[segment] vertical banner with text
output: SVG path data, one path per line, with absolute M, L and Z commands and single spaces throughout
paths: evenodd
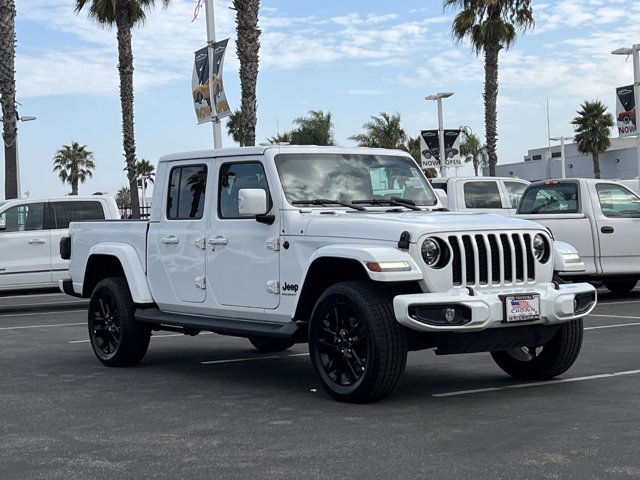
M 616 88 L 616 118 L 619 137 L 633 136 L 637 134 L 636 111 L 636 105 L 634 95 L 634 88 L 632 84 L 627 86 Z
M 462 162 L 460 156 L 460 129 L 444 129 L 444 144 L 445 152 L 444 157 L 444 162 L 441 166 L 440 158 L 438 130 L 422 130 L 420 133 L 421 144 L 422 166 L 425 168 L 439 168 L 440 166 L 457 168 L 462 166 Z
M 204 123 L 212 120 L 230 115 L 231 111 L 223 88 L 222 71 L 224 56 L 228 42 L 228 39 L 215 43 L 213 47 L 204 47 L 195 52 L 194 68 L 192 78 L 192 95 L 198 123 Z

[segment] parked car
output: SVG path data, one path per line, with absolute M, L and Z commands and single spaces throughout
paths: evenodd
M 90 341 L 97 359 L 107 366 L 131 366 L 143 360 L 152 330 L 168 330 L 193 335 L 205 330 L 247 338 L 261 351 L 285 350 L 296 342 L 308 342 L 311 362 L 324 389 L 336 400 L 360 403 L 379 400 L 392 393 L 402 378 L 409 350 L 432 348 L 439 354 L 490 352 L 499 367 L 516 378 L 547 379 L 565 372 L 577 358 L 582 340 L 582 317 L 595 308 L 596 289 L 588 283 L 561 285 L 552 282 L 555 251 L 548 230 L 533 222 L 497 215 L 473 215 L 440 211 L 440 204 L 419 166 L 405 151 L 378 149 L 281 145 L 173 154 L 159 159 L 150 221 L 71 223 L 69 240 L 61 243 L 63 257 L 71 258 L 70 278 L 60 283 L 64 293 L 90 298 L 88 317 Z M 394 188 L 403 188 L 400 196 L 385 197 Z
M 517 211 L 517 217 L 533 220 L 549 228 L 555 239 L 569 243 L 576 248 L 585 265 L 585 271 L 581 273 L 567 273 L 567 278 L 579 281 L 602 281 L 607 288 L 616 293 L 625 293 L 634 288 L 640 276 L 640 244 L 637 240 L 640 232 L 640 197 L 620 182 L 602 179 L 566 179 L 537 182 L 529 185 L 524 192 Z
M 0 290 L 19 290 L 57 287 L 59 279 L 68 277 L 68 261 L 59 257 L 59 243 L 61 238 L 67 235 L 69 223 L 73 221 L 121 218 L 115 201 L 111 196 L 94 196 L 70 196 L 58 198 L 38 199 L 21 199 L 11 200 L 0 203 Z
M 519 200 L 524 190 L 530 182 L 526 180 L 509 177 L 437 177 L 430 180 L 433 188 L 444 192 L 447 196 L 441 196 L 442 201 L 446 201 L 445 207 L 452 211 L 461 212 L 467 211 L 492 213 L 515 214 Z

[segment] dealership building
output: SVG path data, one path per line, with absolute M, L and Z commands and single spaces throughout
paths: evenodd
M 551 146 L 529 150 L 523 162 L 507 164 L 496 164 L 496 176 L 511 176 L 533 181 L 562 177 L 561 154 L 560 144 Z M 638 158 L 636 137 L 623 137 L 621 138 L 611 138 L 611 144 L 608 150 L 599 155 L 601 178 L 608 179 L 630 179 L 638 177 Z M 567 140 L 564 146 L 566 178 L 594 178 L 592 154 L 585 155 L 579 152 L 576 143 L 571 143 Z M 489 175 L 489 168 L 483 168 L 483 175 Z

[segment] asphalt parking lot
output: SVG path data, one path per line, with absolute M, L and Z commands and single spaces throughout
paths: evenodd
M 27 479 L 298 479 L 302 478 L 363 479 L 423 478 L 473 479 L 640 479 L 640 288 L 623 298 L 600 291 L 599 306 L 587 319 L 583 350 L 574 367 L 554 381 L 534 383 L 514 381 L 502 372 L 487 353 L 437 357 L 431 351 L 411 352 L 403 381 L 393 397 L 372 405 L 351 405 L 334 402 L 321 390 L 309 361 L 306 346 L 300 344 L 281 354 L 257 354 L 246 340 L 212 334 L 189 337 L 163 332 L 155 333 L 145 360 L 138 367 L 121 369 L 103 367 L 95 358 L 88 342 L 84 305 L 57 294 L 0 297 L 0 480 Z

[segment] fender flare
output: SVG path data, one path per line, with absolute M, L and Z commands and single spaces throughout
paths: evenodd
M 133 246 L 125 244 L 113 243 L 101 243 L 92 247 L 89 252 L 89 259 L 95 255 L 109 256 L 117 258 L 124 272 L 127 283 L 134 303 L 141 304 L 149 304 L 154 302 L 147 280 L 147 276 L 141 261 L 137 252 Z
M 345 245 L 331 245 L 317 249 L 311 256 L 308 264 L 303 276 L 303 284 L 307 277 L 310 266 L 318 259 L 327 257 L 336 258 L 343 258 L 349 260 L 354 260 L 359 262 L 371 280 L 382 282 L 417 281 L 423 279 L 423 274 L 419 267 L 409 253 L 394 247 L 365 245 L 357 244 L 349 244 Z M 407 262 L 411 270 L 379 272 L 372 271 L 366 266 L 367 262 Z

